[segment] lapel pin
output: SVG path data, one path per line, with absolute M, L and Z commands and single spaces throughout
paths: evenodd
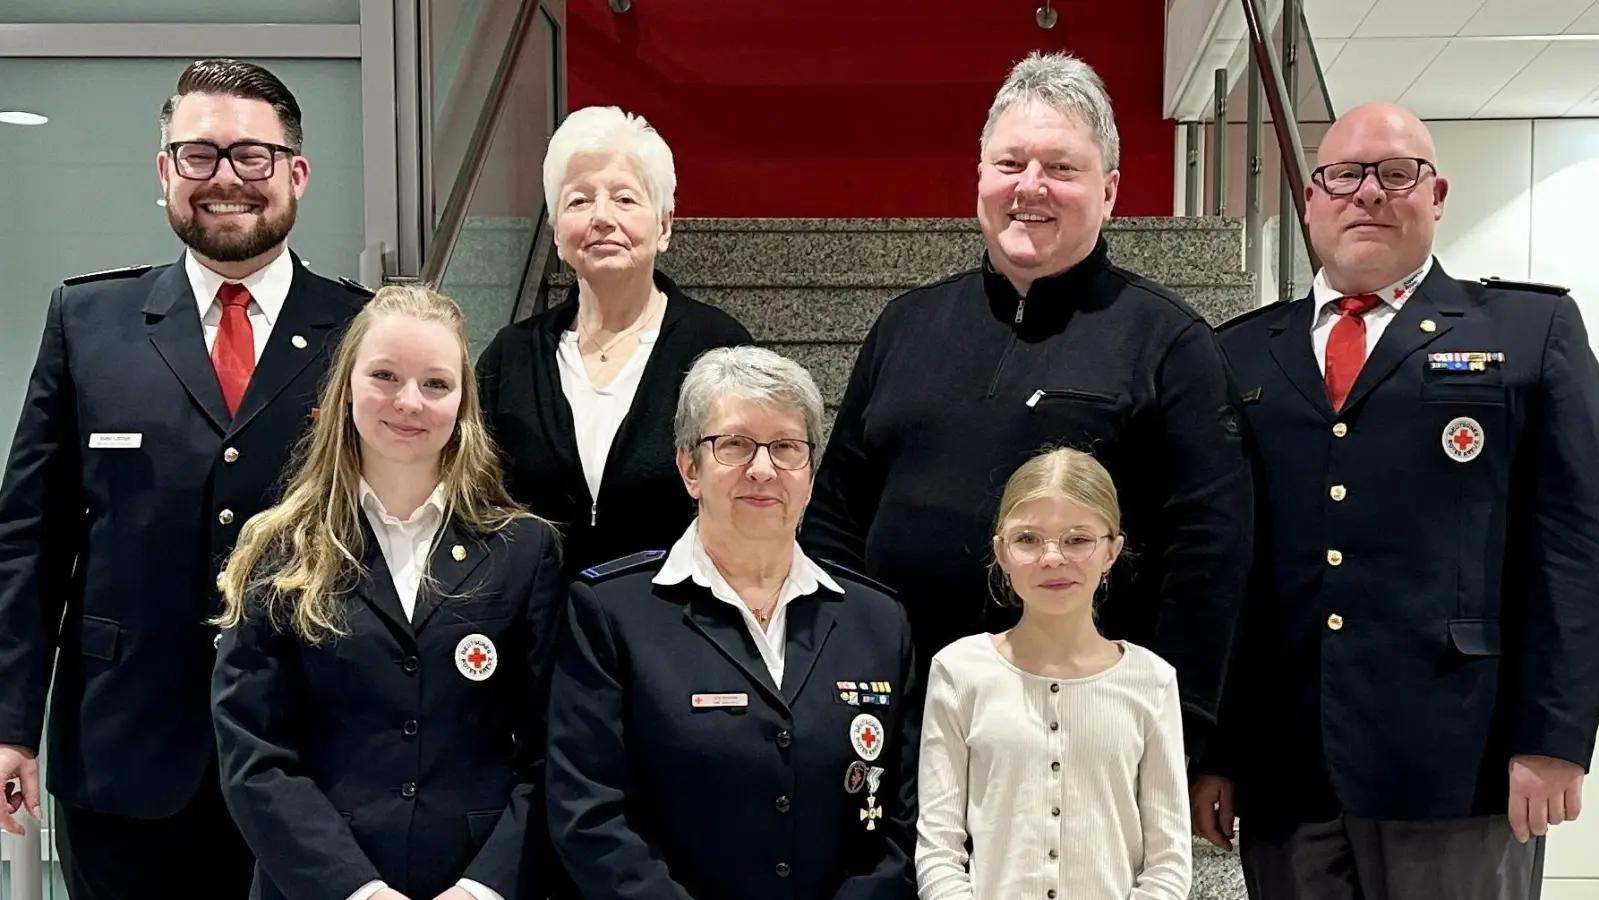
M 1420 330 L 1425 333 L 1433 333 L 1436 329 L 1436 323 L 1430 319 L 1424 319 L 1419 324 Z
M 464 546 L 457 544 L 452 547 L 451 554 L 452 557 L 455 561 L 460 562 L 464 561 L 466 557 L 466 551 Z
M 300 335 L 294 335 L 291 339 L 291 344 L 297 349 L 305 349 L 308 344 L 306 338 Z

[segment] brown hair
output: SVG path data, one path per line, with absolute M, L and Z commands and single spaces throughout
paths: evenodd
M 189 65 L 179 77 L 175 94 L 164 103 L 160 115 L 161 140 L 164 147 L 167 143 L 171 121 L 178 103 L 186 95 L 196 93 L 219 95 L 266 102 L 272 107 L 283 129 L 287 145 L 299 153 L 304 145 L 301 110 L 292 92 L 272 72 L 256 64 L 228 58 L 201 59 Z
M 282 501 L 248 520 L 218 582 L 225 606 L 216 623 L 224 627 L 235 625 L 258 606 L 278 629 L 288 628 L 311 644 L 344 634 L 341 601 L 362 571 L 364 540 L 359 502 L 360 440 L 352 417 L 350 383 L 360 345 L 377 320 L 391 315 L 444 324 L 455 334 L 461 350 L 461 400 L 455 430 L 444 449 L 440 465 L 447 516 L 482 534 L 496 533 L 529 513 L 517 506 L 504 489 L 499 459 L 484 423 L 461 311 L 453 301 L 421 285 L 383 286 L 355 317 L 339 344 L 320 396 L 320 413 L 300 448 Z

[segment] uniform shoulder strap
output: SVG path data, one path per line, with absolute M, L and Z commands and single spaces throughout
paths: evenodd
M 886 585 L 872 578 L 850 568 L 828 559 L 812 557 L 815 562 L 830 573 L 836 574 L 876 590 L 890 597 L 896 596 L 896 592 Z
M 652 567 L 658 567 L 667 555 L 666 551 L 652 550 L 635 553 L 615 560 L 599 564 L 581 571 L 579 576 L 587 583 L 597 583 L 628 572 L 639 571 Z
M 70 277 L 63 280 L 63 284 L 71 286 L 107 280 L 138 277 L 151 269 L 151 265 L 137 265 L 94 272 Z
M 1526 281 L 1507 280 L 1491 276 L 1480 279 L 1481 283 L 1492 289 L 1520 290 L 1558 296 L 1568 294 L 1570 289 L 1563 286 Z
M 1270 304 L 1241 313 L 1228 319 L 1216 327 L 1215 331 L 1219 333 L 1254 319 L 1270 311 L 1277 309 L 1292 301 L 1286 300 L 1280 300 Z

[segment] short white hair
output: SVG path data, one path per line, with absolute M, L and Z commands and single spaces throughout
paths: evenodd
M 981 151 L 985 151 L 1001 116 L 1014 107 L 1041 104 L 1089 126 L 1103 158 L 1104 170 L 1109 172 L 1119 167 L 1119 138 L 1110 99 L 1101 79 L 1090 65 L 1068 53 L 1041 54 L 1035 50 L 1014 66 L 994 98 L 981 137 Z
M 591 106 L 576 111 L 567 116 L 550 139 L 543 167 L 543 181 L 546 203 L 553 218 L 572 158 L 581 153 L 621 153 L 638 167 L 650 202 L 661 216 L 672 214 L 675 204 L 676 176 L 672 152 L 664 140 L 643 117 L 627 113 L 614 106 L 605 107 Z
M 815 445 L 821 444 L 824 408 L 821 394 L 810 373 L 800 364 L 771 350 L 750 345 L 711 349 L 699 356 L 688 371 L 682 384 L 674 420 L 674 436 L 677 449 L 690 452 L 698 461 L 698 451 L 707 421 L 716 402 L 725 397 L 747 399 L 781 411 L 798 414 L 804 423 L 807 439 Z

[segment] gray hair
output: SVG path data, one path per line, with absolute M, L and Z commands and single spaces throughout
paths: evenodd
M 1040 104 L 1084 123 L 1092 130 L 1107 173 L 1119 167 L 1119 137 L 1109 96 L 1098 74 L 1085 62 L 1067 53 L 1041 54 L 1035 51 L 1014 66 L 994 98 L 981 137 L 981 148 L 985 150 L 994 133 L 998 119 L 1012 107 Z
M 558 213 L 557 204 L 572 158 L 583 153 L 620 153 L 635 163 L 639 170 L 649 199 L 656 212 L 663 217 L 674 212 L 677 182 L 673 154 L 664 140 L 643 117 L 626 113 L 616 107 L 591 106 L 576 111 L 567 116 L 551 137 L 543 166 L 543 183 L 546 205 L 554 218 Z
M 748 399 L 780 410 L 800 413 L 804 422 L 807 440 L 820 445 L 824 402 L 811 374 L 801 365 L 772 351 L 754 346 L 736 346 L 712 349 L 700 355 L 689 370 L 681 387 L 674 422 L 676 448 L 694 454 L 697 461 L 699 444 L 707 421 L 716 402 L 725 397 Z

